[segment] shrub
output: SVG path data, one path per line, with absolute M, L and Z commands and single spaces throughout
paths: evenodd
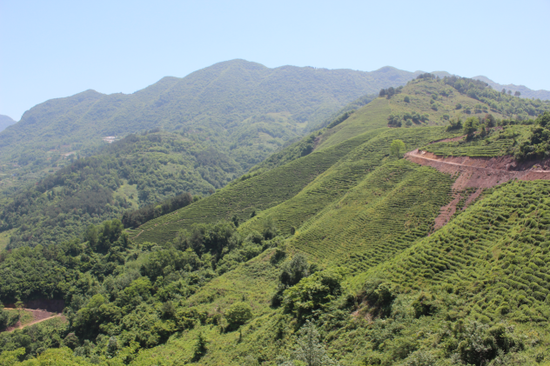
M 236 329 L 245 323 L 252 318 L 252 309 L 248 303 L 242 302 L 236 302 L 230 306 L 228 310 L 226 311 L 224 315 L 228 323 L 229 330 Z

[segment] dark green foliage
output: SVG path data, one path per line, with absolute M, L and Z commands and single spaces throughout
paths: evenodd
M 149 220 L 188 205 L 192 197 L 182 192 L 207 193 L 223 186 L 240 171 L 235 163 L 217 153 L 210 157 L 210 151 L 198 151 L 180 135 L 159 133 L 141 136 L 132 135 L 101 150 L 99 155 L 79 160 L 14 196 L 0 210 L 0 230 L 19 229 L 11 235 L 10 247 L 51 243 L 67 240 L 79 234 L 90 224 L 96 225 L 105 220 L 120 217 L 124 211 L 123 222 L 127 227 L 142 224 Z M 202 160 L 215 159 L 215 165 Z M 129 210 L 142 206 L 140 210 Z
M 401 85 L 400 87 L 394 88 L 395 87 L 390 87 L 387 89 L 381 89 L 379 93 L 379 97 L 384 97 L 384 96 L 388 99 L 389 99 L 395 95 L 401 93 L 401 92 L 403 88 Z
M 478 119 L 474 117 L 469 117 L 465 122 L 464 124 L 463 131 L 466 136 L 467 140 L 471 140 L 473 138 L 474 134 L 477 130 L 478 126 Z
M 124 213 L 121 220 L 125 228 L 135 228 L 152 219 L 169 213 L 193 203 L 193 197 L 188 193 L 184 193 L 177 196 L 163 201 L 156 205 L 149 205 L 140 209 L 132 211 L 128 211 Z
M 462 120 L 458 118 L 459 119 L 453 119 L 449 120 L 449 125 L 446 130 L 449 131 L 458 130 L 462 130 L 463 127 Z
M 388 127 L 400 127 L 404 124 L 410 127 L 413 123 L 416 125 L 427 122 L 429 118 L 427 114 L 420 114 L 416 112 L 411 113 L 407 112 L 406 113 L 394 115 L 393 113 L 388 116 Z
M 533 128 L 527 140 L 522 143 L 516 156 L 520 160 L 545 159 L 550 157 L 550 112 L 546 112 L 540 115 L 536 120 L 536 124 Z
M 366 301 L 370 309 L 368 310 L 376 316 L 384 318 L 391 314 L 391 306 L 396 297 L 396 295 L 392 285 L 379 279 L 372 279 L 366 283 L 362 292 L 359 296 L 360 300 Z
M 304 278 L 310 275 L 311 271 L 310 265 L 308 264 L 307 259 L 302 253 L 298 253 L 292 257 L 292 259 L 287 261 L 282 265 L 277 291 L 274 295 L 271 301 L 272 306 L 276 307 L 280 306 L 283 300 L 283 294 L 286 289 L 299 283 Z
M 0 352 L 7 352 L 16 350 L 22 348 L 22 357 L 18 360 L 22 360 L 24 356 L 33 357 L 43 352 L 47 349 L 61 347 L 65 345 L 64 339 L 68 337 L 69 331 L 68 324 L 57 319 L 44 322 L 18 330 L 9 333 L 5 332 L 0 333 Z
M 326 127 L 329 128 L 329 129 L 334 127 L 345 121 L 354 111 L 352 110 L 353 111 L 348 111 L 344 113 L 338 117 Z
M 194 349 L 193 354 L 192 362 L 196 362 L 199 361 L 202 357 L 206 355 L 207 349 L 207 341 L 202 333 L 199 333 Z
M 221 221 L 214 225 L 204 224 L 194 224 L 189 232 L 182 232 L 176 239 L 177 245 L 184 249 L 190 248 L 191 249 L 200 256 L 207 252 L 217 258 L 221 257 L 224 250 L 228 251 L 234 249 L 237 244 L 237 239 L 233 237 L 236 228 L 232 223 Z
M 332 301 L 339 297 L 342 293 L 341 281 L 343 276 L 333 271 L 325 270 L 313 274 L 300 280 L 297 284 L 285 290 L 283 294 L 283 306 L 285 311 L 292 314 L 301 322 L 314 316 L 315 312 L 321 310 Z
M 437 76 L 430 73 L 424 73 L 419 75 L 415 78 L 418 80 L 429 80 L 436 79 L 437 77 Z

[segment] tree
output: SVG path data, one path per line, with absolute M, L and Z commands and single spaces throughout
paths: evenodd
M 328 356 L 324 347 L 320 340 L 320 336 L 314 324 L 308 321 L 299 331 L 299 337 L 297 341 L 297 346 L 294 352 L 294 358 L 296 361 L 300 361 L 304 363 L 308 366 L 315 366 L 336 365 L 337 363 Z M 289 362 L 291 366 L 295 363 Z
M 395 157 L 400 158 L 405 150 L 406 147 L 405 144 L 402 140 L 396 139 L 397 140 L 393 140 L 390 146 L 390 154 Z
M 249 304 L 242 302 L 237 302 L 232 304 L 226 312 L 225 317 L 228 322 L 229 329 L 235 329 L 244 324 L 252 318 L 252 310 Z
M 517 91 L 513 94 L 517 97 L 520 97 L 521 93 L 518 91 Z
M 475 117 L 470 117 L 465 121 L 464 126 L 464 132 L 467 136 L 467 140 L 472 140 L 473 136 L 477 129 L 477 118 Z
M 410 99 L 409 96 L 405 96 L 404 98 L 404 102 L 409 103 L 410 103 Z
M 197 343 L 195 344 L 193 357 L 192 362 L 196 362 L 198 361 L 206 354 L 207 350 L 207 343 L 206 339 L 201 332 L 199 334 L 197 339 Z

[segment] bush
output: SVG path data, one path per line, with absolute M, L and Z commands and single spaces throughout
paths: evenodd
M 292 313 L 300 320 L 310 317 L 314 311 L 321 309 L 326 304 L 337 298 L 342 292 L 341 282 L 342 278 L 338 273 L 328 270 L 326 271 L 318 272 L 302 280 L 296 285 L 284 291 L 284 295 L 283 304 L 286 312 Z
M 238 302 L 231 305 L 224 315 L 228 323 L 229 330 L 238 329 L 242 325 L 252 318 L 252 309 L 248 303 L 242 302 Z

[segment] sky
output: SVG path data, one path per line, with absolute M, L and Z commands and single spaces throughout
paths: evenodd
M 0 114 L 7 115 L 17 121 L 26 110 L 49 99 L 69 96 L 91 88 L 102 93 L 132 93 L 154 83 L 165 76 L 183 77 L 192 72 L 220 62 L 238 58 L 260 63 L 271 68 L 286 65 L 370 71 L 389 66 L 409 71 L 445 71 L 465 77 L 484 75 L 498 83 L 524 85 L 535 90 L 541 89 L 550 90 L 548 17 L 550 13 L 550 0 L 502 1 L 483 0 L 439 1 L 350 1 L 296 0 L 260 1 L 236 0 L 226 1 L 198 0 L 194 1 L 84 0 L 78 1 L 42 0 L 0 0 Z

